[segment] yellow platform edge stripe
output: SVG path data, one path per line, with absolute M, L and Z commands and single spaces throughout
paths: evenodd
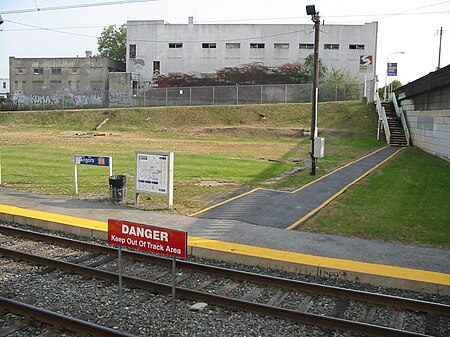
M 450 286 L 450 274 L 378 264 L 331 258 L 258 247 L 196 237 L 188 236 L 188 246 L 195 247 L 223 252 L 292 263 L 312 266 L 374 275 L 442 285 L 446 286 Z M 20 216 L 72 226 L 107 232 L 107 223 L 105 222 L 33 210 L 0 204 L 0 213 L 16 216 Z

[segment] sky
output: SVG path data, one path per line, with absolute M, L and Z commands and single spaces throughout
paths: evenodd
M 314 4 L 325 25 L 334 24 L 362 24 L 375 21 L 379 23 L 378 28 L 377 73 L 381 88 L 386 80 L 386 62 L 396 62 L 398 66 L 397 76 L 388 79 L 396 79 L 405 84 L 436 70 L 438 65 L 440 37 L 439 30 L 443 29 L 440 67 L 450 65 L 450 0 L 387 0 L 367 1 L 345 0 L 281 0 L 277 1 L 261 0 L 163 0 L 156 1 L 130 0 L 0 0 L 0 14 L 4 22 L 0 27 L 0 78 L 9 78 L 9 56 L 29 58 L 42 57 L 69 57 L 84 56 L 87 50 L 97 53 L 97 39 L 104 27 L 113 24 L 120 25 L 129 20 L 164 20 L 171 24 L 187 23 L 188 17 L 193 15 L 195 23 L 216 23 L 231 24 L 235 23 L 284 24 L 312 24 L 310 17 L 306 13 L 305 6 Z

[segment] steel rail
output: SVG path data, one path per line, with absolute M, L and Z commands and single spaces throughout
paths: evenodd
M 446 316 L 450 316 L 450 305 L 430 302 L 389 295 L 372 293 L 364 291 L 342 288 L 332 286 L 287 279 L 247 272 L 213 266 L 180 260 L 177 260 L 177 266 L 181 269 L 220 276 L 242 281 L 246 281 L 264 285 L 278 287 L 286 289 L 336 297 L 341 297 L 358 301 L 368 302 L 376 304 L 387 305 L 398 308 L 419 311 L 423 311 Z M 99 252 L 110 255 L 117 255 L 117 249 L 109 247 L 66 238 L 54 235 L 45 234 L 6 226 L 0 226 L 0 233 L 4 233 L 21 237 L 27 237 L 47 242 L 93 251 Z M 122 256 L 128 259 L 163 265 L 170 267 L 172 263 L 172 259 L 154 255 L 144 254 L 124 249 L 122 249 Z
M 68 316 L 20 302 L 4 297 L 0 297 L 0 308 L 17 315 L 35 319 L 41 322 L 57 327 L 61 327 L 65 330 L 67 330 L 85 335 L 87 334 L 91 336 L 102 337 L 137 337 L 134 335 L 113 329 Z
M 296 311 L 227 297 L 205 293 L 199 291 L 176 287 L 176 292 L 180 298 L 197 301 L 203 301 L 215 305 L 228 308 L 232 308 L 293 321 L 305 324 L 314 325 L 329 329 L 345 330 L 372 336 L 383 337 L 389 336 L 396 337 L 408 336 L 413 337 L 424 337 L 429 335 L 422 334 L 380 326 L 337 318 Z M 117 274 L 71 263 L 47 258 L 0 247 L 0 255 L 20 260 L 27 261 L 46 266 L 50 266 L 73 273 L 81 274 L 90 278 L 94 277 L 112 282 L 117 282 L 119 278 Z M 151 281 L 127 276 L 123 276 L 122 280 L 124 284 L 129 286 L 165 294 L 170 294 L 173 286 Z

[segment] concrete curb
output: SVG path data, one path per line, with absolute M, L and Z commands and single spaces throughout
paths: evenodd
M 441 295 L 450 295 L 450 275 L 441 273 L 412 269 L 322 257 L 230 243 L 196 237 L 189 237 L 188 254 L 197 257 L 247 265 L 257 266 L 324 278 L 339 279 L 385 287 L 390 287 Z M 104 222 L 36 211 L 32 211 L 10 206 L 0 205 L 0 220 L 8 222 L 39 227 L 54 231 L 58 231 L 107 240 L 107 224 Z M 27 211 L 36 215 L 30 216 L 26 215 Z

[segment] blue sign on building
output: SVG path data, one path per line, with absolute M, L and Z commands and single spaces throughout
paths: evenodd
M 397 76 L 397 63 L 388 63 L 387 66 L 387 76 Z

